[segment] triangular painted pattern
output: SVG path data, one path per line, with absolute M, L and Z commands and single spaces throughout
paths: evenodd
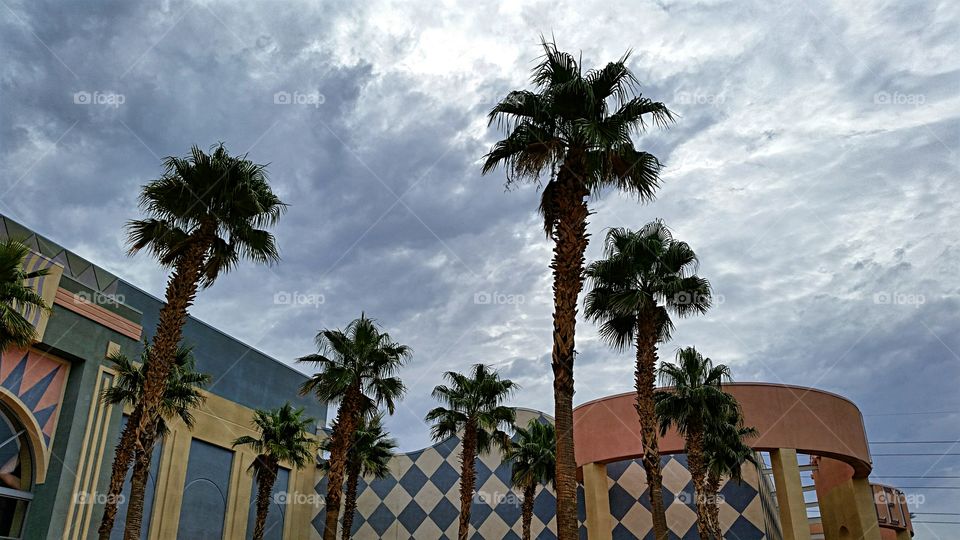
M 50 443 L 56 423 L 53 419 L 60 405 L 61 394 L 65 380 L 66 365 L 39 354 L 12 349 L 0 355 L 0 385 L 21 400 L 35 418 L 42 431 L 46 445 Z

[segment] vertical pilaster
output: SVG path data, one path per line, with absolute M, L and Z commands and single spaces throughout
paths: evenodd
M 783 536 L 784 540 L 811 540 L 810 532 L 802 486 L 796 450 L 792 449 L 778 449 L 770 452 L 778 506 Z
M 612 540 L 612 525 L 609 501 L 609 492 L 607 472 L 605 464 L 595 463 L 590 463 L 582 466 L 584 490 L 584 499 L 586 511 L 586 524 L 589 540 Z

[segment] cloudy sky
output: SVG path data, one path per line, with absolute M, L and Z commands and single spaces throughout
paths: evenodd
M 541 32 L 555 35 L 560 48 L 581 53 L 588 68 L 616 59 L 627 49 L 645 95 L 663 101 L 680 115 L 675 127 L 639 136 L 637 143 L 666 162 L 663 188 L 652 205 L 610 192 L 592 201 L 590 260 L 599 256 L 601 235 L 610 226 L 638 227 L 658 216 L 696 249 L 721 301 L 706 317 L 683 321 L 662 356 L 691 343 L 716 360 L 733 366 L 735 378 L 814 386 L 847 395 L 861 407 L 872 440 L 960 440 L 960 287 L 958 148 L 960 141 L 960 3 L 906 3 L 572 2 L 399 4 L 387 3 L 245 2 L 73 3 L 1 0 L 0 10 L 0 210 L 154 294 L 161 295 L 165 276 L 147 256 L 125 257 L 122 224 L 136 215 L 137 187 L 159 174 L 161 158 L 218 142 L 268 165 L 274 187 L 292 206 L 276 231 L 284 259 L 276 268 L 245 266 L 202 294 L 193 314 L 285 362 L 313 351 L 312 336 L 322 327 L 340 327 L 365 310 L 416 353 L 403 375 L 412 391 L 391 425 L 406 450 L 426 445 L 429 433 L 421 420 L 442 371 L 490 362 L 523 385 L 515 404 L 551 411 L 549 243 L 540 230 L 535 187 L 505 191 L 502 172 L 481 177 L 478 163 L 500 133 L 487 128 L 484 115 L 508 90 L 527 87 Z M 578 327 L 577 402 L 630 389 L 631 358 L 609 351 L 586 322 Z M 960 457 L 875 457 L 878 475 L 960 475 Z M 926 512 L 960 507 L 960 491 L 924 491 Z M 882 445 L 875 452 L 959 453 L 952 445 Z M 947 480 L 904 479 L 900 485 L 958 485 Z M 928 526 L 921 534 L 950 536 L 947 526 Z

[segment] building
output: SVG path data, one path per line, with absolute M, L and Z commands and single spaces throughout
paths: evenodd
M 14 237 L 31 247 L 27 269 L 49 268 L 49 273 L 35 285 L 54 309 L 33 319 L 40 340 L 27 350 L 7 349 L 0 359 L 0 538 L 81 540 L 96 537 L 113 455 L 126 412 L 101 403 L 97 396 L 114 382 L 107 354 L 119 350 L 134 358 L 155 327 L 161 301 L 6 217 L 0 216 L 0 238 Z M 866 538 L 873 540 L 910 538 L 910 521 L 902 496 L 895 488 L 869 484 L 871 463 L 862 421 L 856 406 L 845 398 L 815 389 L 752 383 L 729 386 L 744 408 L 747 423 L 760 429 L 754 444 L 759 464 L 745 468 L 742 483 L 728 482 L 722 488 L 721 524 L 730 539 Z M 156 451 L 145 503 L 143 538 L 248 538 L 251 532 L 254 485 L 249 451 L 230 447 L 235 437 L 251 433 L 250 419 L 255 408 L 275 408 L 289 401 L 316 419 L 318 438 L 327 419 L 326 406 L 296 393 L 304 375 L 195 319 L 188 320 L 183 339 L 193 347 L 198 369 L 211 375 L 213 380 L 193 431 L 175 423 Z M 646 538 L 651 526 L 645 478 L 640 463 L 639 431 L 630 393 L 588 402 L 575 409 L 577 457 L 582 480 L 579 491 L 581 536 L 592 540 Z M 387 478 L 361 481 L 353 536 L 359 540 L 379 538 L 455 538 L 458 512 L 459 441 L 456 437 L 423 449 L 394 456 Z M 276 485 L 267 538 L 316 540 L 323 526 L 322 499 L 327 481 L 317 466 L 282 471 Z M 497 454 L 481 456 L 472 519 L 479 540 L 510 539 L 520 537 L 520 495 L 509 486 L 509 467 Z M 672 432 L 661 441 L 668 522 L 677 538 L 696 538 L 693 492 L 680 438 Z M 555 538 L 555 497 L 550 487 L 540 488 L 534 508 L 533 533 L 535 538 Z M 552 420 L 541 412 L 520 408 L 517 423 Z

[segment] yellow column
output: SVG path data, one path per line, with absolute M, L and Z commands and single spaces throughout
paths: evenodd
M 609 496 L 608 479 L 605 465 L 598 463 L 590 463 L 582 466 L 584 490 L 584 499 L 586 511 L 586 524 L 589 540 L 612 540 L 612 521 L 609 503 Z
M 178 423 L 164 439 L 164 445 L 157 480 L 155 496 L 155 506 L 151 523 L 151 531 L 150 538 L 176 538 L 178 530 L 183 491 L 186 478 L 188 459 L 192 437 L 190 432 Z
M 771 461 L 782 530 L 784 540 L 811 540 L 810 531 L 807 516 L 796 450 L 792 449 L 778 449 L 771 452 Z
M 245 538 L 253 486 L 253 477 L 250 467 L 253 461 L 253 456 L 243 451 L 235 451 L 231 468 L 230 486 L 227 504 L 227 515 L 224 533 L 224 538 Z

